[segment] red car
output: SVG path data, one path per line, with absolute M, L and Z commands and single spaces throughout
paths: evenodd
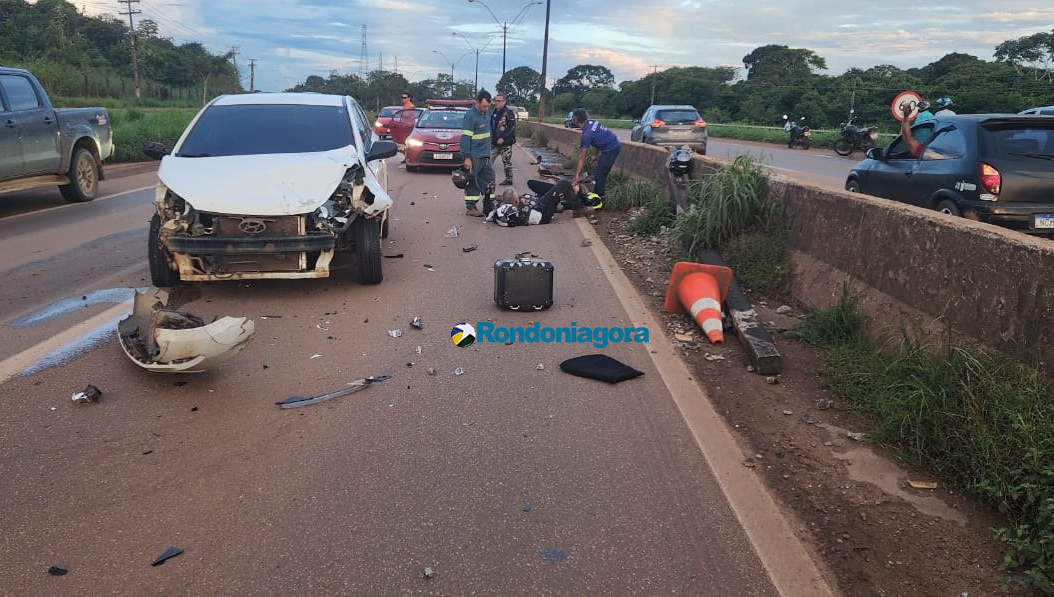
M 386 106 L 380 111 L 374 124 L 374 131 L 382 139 L 391 137 L 390 131 L 388 126 L 392 116 L 396 112 L 402 109 L 402 106 Z
M 453 169 L 462 165 L 463 161 L 459 155 L 461 134 L 465 112 L 474 104 L 473 100 L 428 100 L 426 109 L 401 110 L 392 115 L 389 127 L 392 140 L 403 146 L 403 152 L 406 158 L 406 170 L 410 172 L 426 167 L 443 167 Z

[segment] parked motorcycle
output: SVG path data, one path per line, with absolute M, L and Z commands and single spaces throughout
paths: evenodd
M 850 156 L 854 151 L 859 150 L 865 152 L 869 149 L 876 147 L 878 138 L 878 128 L 873 126 L 861 128 L 851 123 L 855 117 L 855 110 L 850 110 L 850 115 L 848 121 L 840 124 L 841 136 L 835 141 L 834 146 L 836 153 L 843 156 Z
M 784 130 L 789 133 L 788 147 L 793 149 L 797 144 L 807 150 L 811 147 L 811 129 L 803 124 L 805 118 L 801 117 L 798 122 L 789 120 L 787 115 L 782 115 L 785 121 Z

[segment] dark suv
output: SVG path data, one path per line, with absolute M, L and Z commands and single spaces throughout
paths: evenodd
M 921 159 L 912 157 L 901 137 L 897 137 L 888 147 L 868 150 L 866 158 L 850 171 L 845 188 L 852 192 L 860 192 L 938 210 L 949 215 L 962 216 L 1035 234 L 1054 234 L 1054 117 L 988 114 L 938 116 L 912 127 L 913 135 L 926 146 Z

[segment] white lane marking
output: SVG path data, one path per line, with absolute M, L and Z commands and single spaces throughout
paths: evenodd
M 26 212 L 0 218 L 0 221 L 6 222 L 15 221 L 27 217 L 42 214 L 61 209 L 67 209 L 75 205 L 83 205 L 81 202 L 67 205 L 60 205 L 48 208 Z M 98 203 L 107 200 L 123 196 L 148 190 L 152 190 L 156 188 L 156 184 L 148 186 L 137 188 L 97 198 L 87 203 Z
M 695 440 L 774 586 L 782 596 L 822 597 L 834 594 L 821 571 L 794 531 L 795 525 L 780 510 L 771 494 L 754 471 L 741 465 L 744 453 L 703 389 L 694 378 L 672 343 L 661 340 L 649 344 L 648 353 L 680 411 Z M 658 331 L 662 329 L 591 225 L 580 219 L 577 224 L 584 237 L 592 241 L 592 250 L 622 306 L 635 326 Z
M 28 369 L 40 361 L 59 351 L 65 346 L 76 343 L 80 339 L 98 334 L 100 330 L 109 327 L 115 330 L 117 321 L 124 318 L 131 312 L 133 301 L 127 300 L 69 328 L 65 331 L 41 342 L 30 348 L 8 358 L 0 362 L 0 384 Z

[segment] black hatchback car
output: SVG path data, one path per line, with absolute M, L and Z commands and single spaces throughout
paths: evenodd
M 1035 234 L 1054 234 L 1054 117 L 996 114 L 938 116 L 911 127 L 913 135 L 926 146 L 921 158 L 914 158 L 899 135 L 888 147 L 868 150 L 866 159 L 857 164 L 849 173 L 845 188 L 850 191 L 874 195 Z

